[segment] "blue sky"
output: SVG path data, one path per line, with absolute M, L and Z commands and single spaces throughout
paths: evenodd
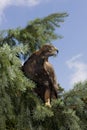
M 38 17 L 40 17 L 41 18 L 53 13 L 60 12 L 66 12 L 70 15 L 66 18 L 65 17 L 65 21 L 62 25 L 61 23 L 61 28 L 57 30 L 57 33 L 65 37 L 64 38 L 60 40 L 53 41 L 52 43 L 58 48 L 59 48 L 59 53 L 57 57 L 55 58 L 50 58 L 50 61 L 55 69 L 56 76 L 58 81 L 62 87 L 66 90 L 68 90 L 72 88 L 74 84 L 80 81 L 83 81 L 87 79 L 87 24 L 87 0 L 62 0 L 16 0 L 0 0 L 0 30 L 4 29 L 13 28 L 20 26 L 24 27 L 29 22 L 27 21 L 33 20 Z

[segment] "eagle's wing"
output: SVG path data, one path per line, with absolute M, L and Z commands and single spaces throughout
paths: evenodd
M 51 64 L 47 61 L 44 63 L 44 68 L 49 77 L 50 83 L 51 81 L 52 87 L 54 87 L 56 91 L 58 88 L 57 82 L 54 70 Z

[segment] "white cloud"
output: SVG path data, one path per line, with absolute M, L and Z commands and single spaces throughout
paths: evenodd
M 10 5 L 11 7 L 11 5 L 16 6 L 22 6 L 20 5 L 25 6 L 34 6 L 40 3 L 42 0 L 0 0 L 0 9 L 4 9 Z
M 70 81 L 71 85 L 74 85 L 72 84 L 77 83 L 81 81 L 82 82 L 87 79 L 87 63 L 86 63 L 81 60 L 82 56 L 80 53 L 79 55 L 77 55 L 73 57 L 69 60 L 68 59 L 67 64 L 70 70 L 71 68 L 72 72 L 72 75 L 71 73 Z
M 7 7 L 12 6 L 29 6 L 30 7 L 38 5 L 42 2 L 44 2 L 42 1 L 44 0 L 4 0 L 0 0 L 0 24 L 2 20 L 5 16 L 4 15 L 4 11 Z M 47 2 L 47 0 L 45 0 L 43 1 L 46 2 Z
M 12 5 L 18 6 L 22 5 L 20 6 L 35 6 L 39 4 L 40 4 L 41 0 L 10 0 Z

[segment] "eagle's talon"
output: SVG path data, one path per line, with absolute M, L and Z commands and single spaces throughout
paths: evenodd
M 47 102 L 46 101 L 45 106 L 46 106 L 50 108 L 51 108 L 51 104 Z
M 49 97 L 45 103 L 45 107 L 46 106 L 50 108 L 51 108 L 50 100 Z

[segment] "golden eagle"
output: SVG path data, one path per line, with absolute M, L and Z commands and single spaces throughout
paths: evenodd
M 55 74 L 54 70 L 52 66 L 48 61 L 48 58 L 51 56 L 57 55 L 55 54 L 58 53 L 58 49 L 56 48 L 52 45 L 47 45 L 47 44 L 45 45 L 39 50 L 32 54 L 24 64 L 23 63 L 22 69 L 25 75 L 32 80 L 37 84 L 37 88 L 36 86 L 35 91 L 40 97 L 44 102 L 46 106 L 51 106 L 50 104 L 51 98 L 56 99 L 57 97 L 57 91 L 58 87 Z

